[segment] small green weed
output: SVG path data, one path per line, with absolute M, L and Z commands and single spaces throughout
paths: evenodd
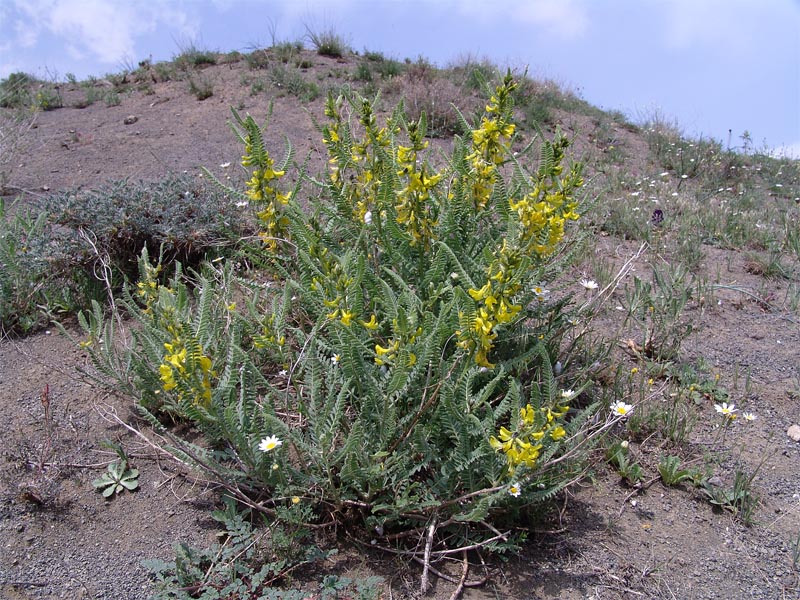
M 165 82 L 170 81 L 176 78 L 176 68 L 174 64 L 170 62 L 159 62 L 154 65 L 153 69 L 155 73 L 155 78 L 160 82 Z
M 321 30 L 317 30 L 306 24 L 306 36 L 318 54 L 324 56 L 335 58 L 341 58 L 348 50 L 348 46 L 343 37 L 339 34 L 331 27 L 325 28 Z
M 245 55 L 245 61 L 249 69 L 254 70 L 266 69 L 270 64 L 270 54 L 267 49 L 257 48 Z
M 113 106 L 117 106 L 121 104 L 121 99 L 119 93 L 114 90 L 109 90 L 104 96 L 104 100 L 105 104 L 109 107 Z
M 92 482 L 93 486 L 102 493 L 103 497 L 109 498 L 126 490 L 133 491 L 138 488 L 138 470 L 129 468 L 126 460 L 118 460 L 109 464 L 106 472 Z
M 32 76 L 22 72 L 16 72 L 11 74 L 0 82 L 0 107 L 5 108 L 23 108 L 31 106 L 33 102 L 32 88 L 36 82 Z
M 174 66 L 182 70 L 188 70 L 194 68 L 200 68 L 217 64 L 218 59 L 218 55 L 212 51 L 198 49 L 194 44 L 190 44 L 184 50 L 173 59 Z
M 79 286 L 77 280 L 58 266 L 60 259 L 68 254 L 60 244 L 52 238 L 47 214 L 18 208 L 10 218 L 6 213 L 5 202 L 0 197 L 0 290 L 0 331 L 26 333 L 33 331 L 47 322 L 47 312 L 56 307 L 73 311 L 80 304 L 76 297 Z
M 744 267 L 747 272 L 765 277 L 771 279 L 792 279 L 794 275 L 794 269 L 789 265 L 784 263 L 782 259 L 784 254 L 778 250 L 774 250 L 765 255 L 751 252 L 747 254 Z
M 685 442 L 694 428 L 697 421 L 697 416 L 695 411 L 692 406 L 684 401 L 684 396 L 678 392 L 672 395 L 667 407 L 653 412 L 650 417 L 664 438 L 669 440 L 676 444 L 680 444 Z
M 105 260 L 115 275 L 136 276 L 138 258 L 144 246 L 157 255 L 160 251 L 166 260 L 180 260 L 189 266 L 196 265 L 210 252 L 215 254 L 226 246 L 229 235 L 237 231 L 242 232 L 244 224 L 236 207 L 215 188 L 204 185 L 202 180 L 185 176 L 175 176 L 156 183 L 121 181 L 111 183 L 97 190 L 59 192 L 45 199 L 44 204 L 51 222 L 60 225 L 53 241 L 66 250 L 65 268 L 93 273 L 98 258 Z M 81 237 L 80 231 L 86 232 L 92 243 Z
M 372 73 L 370 65 L 368 62 L 362 61 L 357 66 L 355 72 L 353 76 L 354 80 L 368 82 L 373 80 Z
M 693 480 L 693 476 L 692 471 L 685 469 L 681 469 L 681 460 L 679 456 L 669 455 L 662 457 L 659 463 L 658 470 L 664 485 L 669 486 L 675 486 L 687 480 Z
M 100 444 L 113 450 L 118 454 L 118 459 L 108 465 L 106 472 L 92 482 L 92 485 L 107 499 L 126 490 L 130 492 L 135 490 L 139 487 L 138 479 L 139 473 L 137 469 L 133 468 L 129 468 L 129 459 L 123 447 L 117 443 L 106 440 Z
M 33 105 L 36 108 L 43 111 L 48 111 L 57 109 L 63 107 L 63 99 L 59 90 L 48 86 L 44 86 L 39 89 L 34 96 Z
M 629 454 L 629 446 L 627 442 L 624 441 L 620 442 L 616 442 L 606 451 L 606 460 L 614 467 L 625 482 L 629 485 L 634 485 L 644 479 L 644 472 L 641 466 L 636 462 L 631 460 Z
M 75 108 L 81 109 L 92 105 L 100 99 L 104 97 L 103 93 L 93 86 L 83 85 L 83 90 L 85 95 L 83 99 L 76 101 Z
M 203 598 L 209 600 L 256 597 L 267 600 L 305 600 L 313 594 L 313 598 L 378 600 L 382 578 L 372 577 L 357 580 L 331 575 L 324 576 L 317 590 L 301 590 L 291 586 L 290 575 L 300 567 L 318 565 L 336 551 L 323 551 L 308 541 L 308 530 L 295 526 L 290 530 L 264 519 L 265 531 L 260 532 L 254 528 L 250 511 L 239 512 L 235 502 L 230 496 L 223 496 L 224 508 L 213 512 L 212 517 L 223 526 L 222 542 L 205 549 L 196 549 L 184 544 L 175 545 L 176 561 L 146 560 L 141 563 L 152 573 L 158 589 L 154 600 Z M 290 502 L 283 512 L 300 512 L 303 508 Z
M 214 95 L 214 87 L 213 83 L 209 78 L 205 77 L 195 78 L 190 76 L 189 81 L 189 88 L 191 93 L 200 101 L 206 100 Z
M 646 357 L 662 361 L 667 361 L 677 356 L 682 343 L 693 332 L 693 322 L 687 319 L 685 309 L 692 296 L 694 277 L 690 271 L 682 265 L 664 264 L 660 266 L 654 266 L 652 271 L 653 279 L 652 283 L 634 275 L 632 289 L 627 283 L 625 287 L 627 314 L 627 320 L 631 321 L 642 331 L 641 353 Z
M 471 91 L 483 93 L 489 83 L 498 77 L 497 67 L 493 64 L 486 60 L 477 60 L 473 55 L 467 55 L 461 57 L 452 63 L 447 70 L 450 76 L 460 85 Z M 524 88 L 526 84 L 525 80 L 520 80 L 520 87 L 515 93 L 515 99 L 519 102 L 521 95 L 520 88 Z
M 712 505 L 731 512 L 743 523 L 748 526 L 752 524 L 755 511 L 759 503 L 759 498 L 752 492 L 752 484 L 758 469 L 749 474 L 737 468 L 735 473 L 733 486 L 728 488 L 723 485 L 715 485 L 708 480 L 703 483 L 701 488 L 708 498 Z
M 303 49 L 303 43 L 300 41 L 292 42 L 284 41 L 272 46 L 271 52 L 280 63 L 287 64 L 295 58 Z M 266 64 L 259 68 L 266 68 Z
M 250 81 L 250 96 L 255 96 L 260 94 L 264 92 L 268 83 L 264 79 L 258 78 Z
M 319 97 L 320 93 L 319 87 L 314 82 L 306 82 L 301 72 L 294 68 L 288 67 L 281 64 L 276 64 L 270 70 L 269 77 L 274 86 L 293 96 L 297 97 L 306 102 L 311 101 Z

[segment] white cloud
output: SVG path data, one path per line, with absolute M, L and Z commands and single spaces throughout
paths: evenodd
M 29 48 L 35 45 L 38 35 L 36 29 L 31 27 L 25 22 L 21 20 L 16 20 L 14 23 L 14 28 L 15 36 L 14 43 L 20 47 L 25 48 Z
M 663 20 L 665 41 L 669 47 L 680 50 L 699 45 L 718 48 L 728 53 L 735 48 L 744 53 L 758 51 L 758 45 L 765 35 L 769 35 L 768 29 L 770 25 L 779 22 L 787 25 L 791 23 L 800 24 L 800 5 L 792 0 L 763 0 L 756 2 L 749 0 L 673 0 L 656 5 L 664 9 Z
M 420 0 L 410 3 L 405 0 L 380 0 L 383 4 L 408 5 L 425 18 L 425 4 L 429 4 L 432 9 L 450 10 L 474 20 L 478 20 L 496 25 L 506 23 L 510 25 L 530 25 L 545 28 L 546 32 L 565 39 L 574 39 L 581 36 L 588 28 L 589 20 L 585 5 L 589 0 L 495 0 L 488 2 L 484 0 Z M 282 8 L 282 16 L 291 21 L 300 18 L 308 20 L 310 15 L 321 15 L 322 21 L 331 20 L 330 15 L 340 13 L 363 6 L 366 2 L 355 0 L 304 0 L 306 1 L 284 2 Z M 225 4 L 231 0 L 214 0 L 215 3 Z
M 104 63 L 116 63 L 135 54 L 133 13 L 130 9 L 115 7 L 103 0 L 65 0 L 58 3 L 45 18 L 48 28 L 55 34 L 65 38 L 68 50 L 74 58 L 83 58 L 86 50 Z
M 496 0 L 488 6 L 486 0 L 454 0 L 453 8 L 470 17 L 512 24 L 523 24 L 546 28 L 546 32 L 570 41 L 581 36 L 588 30 L 589 20 L 586 8 L 582 0 Z
M 195 37 L 197 29 L 188 12 L 182 9 L 180 4 L 166 0 L 154 0 L 144 3 L 134 3 L 117 0 L 15 0 L 17 23 L 15 30 L 17 43 L 26 47 L 34 46 L 44 36 L 54 36 L 64 45 L 71 56 L 78 59 L 89 58 L 108 64 L 117 64 L 136 56 L 136 40 L 138 36 L 154 31 L 159 24 L 165 24 L 174 32 L 182 36 Z
M 588 17 L 583 7 L 574 0 L 553 1 L 549 0 L 536 0 L 538 1 L 515 3 L 511 1 L 512 11 L 516 9 L 516 15 L 524 22 L 551 28 L 559 36 L 568 39 L 574 39 L 581 36 L 588 28 Z

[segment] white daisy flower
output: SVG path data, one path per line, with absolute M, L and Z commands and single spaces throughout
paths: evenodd
M 634 409 L 633 405 L 625 403 L 624 401 L 617 401 L 610 405 L 611 414 L 615 416 L 626 417 Z
M 261 440 L 258 446 L 259 450 L 265 453 L 271 451 L 280 446 L 283 442 L 274 435 L 271 435 Z
M 726 417 L 732 419 L 736 417 L 735 413 L 739 410 L 735 408 L 735 404 L 721 403 L 723 404 L 715 404 L 714 407 L 717 412 L 722 415 Z
M 546 289 L 542 286 L 534 286 L 532 290 L 536 297 L 540 301 L 544 301 L 550 293 L 550 291 Z

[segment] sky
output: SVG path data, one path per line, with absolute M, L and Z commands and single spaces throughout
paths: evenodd
M 689 137 L 711 138 L 738 149 L 747 131 L 756 149 L 775 149 L 800 158 L 800 0 L 0 0 L 0 78 L 17 71 L 63 80 L 69 72 L 79 79 L 118 72 L 144 59 L 169 60 L 188 47 L 215 51 L 248 50 L 303 38 L 307 26 L 316 31 L 334 29 L 356 50 L 378 51 L 397 59 L 424 57 L 442 67 L 467 56 L 527 70 L 532 77 L 552 80 L 600 108 L 621 111 L 637 124 L 656 117 L 673 122 Z

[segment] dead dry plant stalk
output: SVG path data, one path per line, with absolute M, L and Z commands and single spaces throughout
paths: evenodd
M 649 248 L 648 242 L 643 242 L 635 253 L 626 260 L 612 280 L 601 290 L 580 307 L 578 312 L 581 313 L 591 308 L 592 314 L 597 313 L 599 309 L 613 294 L 619 287 L 624 278 L 628 275 L 644 252 Z
M 101 252 L 97 244 L 97 238 L 93 231 L 80 228 L 78 232 L 80 237 L 91 247 L 92 251 L 96 258 L 93 268 L 93 274 L 96 279 L 104 284 L 112 314 L 114 315 L 117 321 L 120 333 L 120 339 L 125 339 L 125 329 L 120 313 L 116 306 L 114 289 L 112 280 L 113 276 L 113 271 L 111 267 L 111 260 L 107 252 Z
M 51 456 L 53 443 L 52 441 L 53 435 L 52 414 L 49 395 L 49 384 L 45 384 L 41 394 L 41 402 L 44 412 L 45 438 L 40 455 L 39 466 L 39 475 L 43 477 L 45 468 Z
M 436 517 L 434 517 L 431 522 L 428 528 L 426 543 L 424 553 L 423 572 L 422 570 L 420 592 L 423 597 L 427 593 L 429 586 L 428 574 L 430 566 L 430 562 L 431 548 L 433 544 L 434 535 L 436 530 Z
M 0 193 L 14 186 L 9 186 L 16 155 L 16 150 L 20 146 L 26 135 L 33 127 L 36 121 L 37 112 L 0 110 Z

